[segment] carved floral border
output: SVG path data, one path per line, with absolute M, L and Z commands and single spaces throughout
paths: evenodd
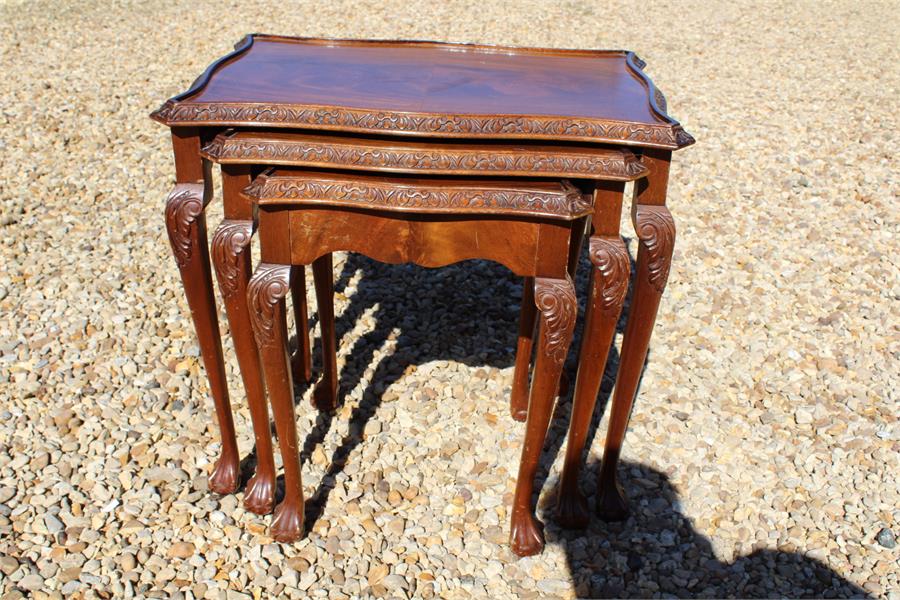
M 218 136 L 202 150 L 209 158 L 224 163 L 241 161 L 354 168 L 374 168 L 411 171 L 452 172 L 467 171 L 501 173 L 542 173 L 560 176 L 585 176 L 630 181 L 646 175 L 647 169 L 635 156 L 625 152 L 611 152 L 605 155 L 553 153 L 539 153 L 531 150 L 518 153 L 486 149 L 456 148 L 427 148 L 419 149 L 367 147 L 336 142 L 323 142 L 312 140 L 245 139 Z
M 246 195 L 260 202 L 284 201 L 335 204 L 423 212 L 477 212 L 482 213 L 521 212 L 527 215 L 573 219 L 590 213 L 592 209 L 589 199 L 568 182 L 562 182 L 562 191 L 556 192 L 479 188 L 443 188 L 411 187 L 356 181 L 325 181 L 267 176 L 261 175 L 243 191 Z
M 433 115 L 336 107 L 261 103 L 181 103 L 169 100 L 150 117 L 169 126 L 188 125 L 261 125 L 295 127 L 307 126 L 321 129 L 372 132 L 412 133 L 451 136 L 477 136 L 501 138 L 525 137 L 535 139 L 576 139 L 676 149 L 694 143 L 694 139 L 677 124 L 647 124 L 595 119 L 576 119 L 548 116 L 486 115 Z

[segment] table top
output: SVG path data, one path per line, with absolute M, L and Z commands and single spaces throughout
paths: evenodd
M 488 140 L 477 143 L 456 139 L 430 140 L 399 138 L 378 138 L 342 135 L 324 135 L 293 131 L 241 131 L 229 130 L 218 135 L 201 150 L 203 156 L 221 164 L 253 164 L 303 166 L 324 169 L 346 169 L 385 172 L 453 175 L 582 178 L 616 181 L 632 181 L 647 176 L 648 170 L 634 153 L 622 147 L 613 148 L 596 145 L 567 145 L 540 143 L 511 144 Z
M 665 99 L 642 70 L 644 62 L 628 51 L 543 49 L 426 42 L 338 40 L 280 37 L 253 33 L 236 46 L 235 51 L 213 63 L 188 91 L 169 100 L 151 116 L 168 126 L 226 126 L 281 127 L 424 136 L 480 138 L 517 138 L 601 142 L 673 149 L 690 145 L 694 140 L 666 111 Z
M 455 177 L 417 177 L 398 175 L 387 176 L 341 172 L 274 167 L 260 174 L 243 192 L 260 205 L 320 205 L 428 214 L 486 214 L 571 220 L 590 214 L 592 210 L 590 197 L 566 180 L 526 179 L 470 179 Z

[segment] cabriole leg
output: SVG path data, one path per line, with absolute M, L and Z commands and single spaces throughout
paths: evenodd
M 165 217 L 168 234 L 173 253 L 177 263 L 196 332 L 202 358 L 209 382 L 220 432 L 222 449 L 209 478 L 209 488 L 220 495 L 236 492 L 240 481 L 239 456 L 234 425 L 228 393 L 222 348 L 212 284 L 204 209 L 210 196 L 209 185 L 202 183 L 178 183 L 168 197 L 165 210 Z M 204 174 L 209 175 L 207 167 Z
M 617 480 L 617 464 L 651 337 L 660 300 L 666 284 L 670 268 L 675 236 L 675 224 L 666 206 L 634 204 L 633 220 L 639 243 L 634 291 L 624 337 L 618 374 L 612 401 L 612 406 L 599 479 L 597 514 L 607 520 L 621 520 L 627 517 L 628 511 L 626 500 Z
M 236 354 L 251 416 L 254 435 L 257 461 L 256 472 L 245 487 L 244 506 L 249 511 L 258 514 L 268 514 L 274 507 L 275 486 L 276 478 L 273 451 L 264 383 L 259 363 L 257 346 L 254 340 L 247 302 L 247 287 L 251 272 L 250 244 L 253 233 L 253 222 L 248 220 L 225 220 L 220 225 L 212 238 L 212 253 L 214 266 L 226 309 Z
M 572 279 L 536 278 L 534 286 L 535 305 L 540 315 L 539 346 L 536 359 L 527 414 L 526 429 L 511 517 L 510 543 L 512 551 L 521 557 L 540 553 L 544 544 L 542 526 L 536 516 L 532 501 L 535 477 L 546 435 L 563 365 L 570 345 L 577 313 L 577 304 Z
M 615 336 L 616 326 L 627 291 L 630 268 L 628 252 L 624 242 L 620 237 L 606 237 L 594 236 L 589 239 L 589 253 L 592 266 L 590 294 L 587 304 L 584 329 L 581 344 L 571 418 L 568 432 L 565 458 L 557 507 L 557 520 L 563 527 L 578 528 L 586 526 L 589 518 L 586 502 L 578 486 L 584 447 L 606 363 L 609 350 Z
M 282 542 L 289 542 L 300 538 L 303 532 L 304 506 L 293 398 L 293 386 L 288 347 L 288 340 L 285 307 L 285 297 L 290 290 L 291 266 L 261 263 L 250 280 L 247 297 L 253 329 L 259 350 L 267 388 L 274 415 L 284 469 L 285 497 L 276 508 L 271 528 L 271 537 Z

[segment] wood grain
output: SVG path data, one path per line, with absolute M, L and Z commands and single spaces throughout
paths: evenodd
M 219 125 L 302 128 L 446 137 L 547 139 L 604 142 L 670 149 L 688 146 L 695 140 L 664 112 L 651 80 L 642 72 L 643 63 L 632 52 L 617 50 L 564 50 L 451 44 L 432 42 L 381 42 L 299 38 L 253 35 L 233 54 L 214 63 L 187 92 L 166 102 L 152 117 L 168 125 Z

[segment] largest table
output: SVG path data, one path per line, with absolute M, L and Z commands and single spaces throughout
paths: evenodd
M 206 238 L 205 208 L 211 199 L 210 168 L 200 149 L 223 129 L 300 129 L 396 137 L 455 138 L 478 142 L 509 139 L 526 145 L 543 139 L 563 146 L 606 145 L 627 146 L 638 153 L 649 174 L 634 185 L 632 219 L 640 242 L 631 310 L 625 333 L 601 472 L 599 510 L 606 517 L 621 517 L 627 509 L 616 481 L 616 464 L 671 262 L 675 224 L 665 204 L 671 152 L 695 141 L 666 111 L 665 98 L 642 71 L 644 63 L 629 51 L 539 49 L 418 42 L 366 41 L 293 38 L 255 34 L 246 37 L 232 53 L 213 63 L 188 91 L 169 100 L 151 116 L 171 128 L 177 182 L 166 203 L 166 225 L 193 319 L 222 434 L 223 449 L 210 480 L 213 490 L 232 491 L 237 484 L 239 458 L 232 424 Z M 631 262 L 619 232 L 622 184 L 596 185 L 588 254 L 594 267 L 576 385 L 559 512 L 563 523 L 583 524 L 586 512 L 577 484 L 580 457 L 608 351 L 628 285 Z

